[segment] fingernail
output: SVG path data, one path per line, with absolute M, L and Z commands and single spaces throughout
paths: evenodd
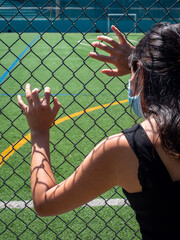
M 96 52 L 90 52 L 89 55 L 92 56 L 92 55 L 96 55 Z M 94 50 L 95 50 L 95 49 L 94 48 Z
M 44 90 L 46 92 L 50 92 L 51 91 L 49 87 L 45 87 Z
M 30 84 L 28 82 L 25 87 L 25 91 L 28 91 L 30 88 Z
M 33 89 L 32 93 L 33 92 L 39 92 L 39 90 L 40 89 L 37 88 Z

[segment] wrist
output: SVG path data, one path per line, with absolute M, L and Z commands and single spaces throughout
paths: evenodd
M 32 152 L 33 154 L 37 153 L 37 151 L 40 153 L 44 152 L 43 153 L 44 155 L 49 156 L 49 131 L 31 131 L 31 140 Z
M 42 138 L 47 138 L 48 137 L 49 139 L 50 132 L 49 134 L 49 129 L 47 130 L 43 130 L 45 131 L 40 130 L 42 131 L 38 130 L 31 130 L 31 139 Z

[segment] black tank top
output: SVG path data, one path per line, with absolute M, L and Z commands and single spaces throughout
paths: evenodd
M 123 132 L 127 140 L 137 157 L 139 161 L 138 178 L 142 187 L 142 192 L 134 193 L 129 193 L 123 189 L 124 193 L 126 196 L 133 210 L 135 211 L 137 220 L 140 226 L 140 229 L 142 234 L 143 240 L 180 240 L 180 181 L 173 182 L 165 166 L 161 160 L 153 145 L 148 137 L 146 133 L 140 124 L 138 124 L 129 129 L 124 130 Z

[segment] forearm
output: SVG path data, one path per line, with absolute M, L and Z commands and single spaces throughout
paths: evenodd
M 31 137 L 32 145 L 31 167 L 31 186 L 32 196 L 34 203 L 35 208 L 36 208 L 41 205 L 46 201 L 46 192 L 51 188 L 56 185 L 56 183 L 52 170 L 50 161 L 49 140 L 49 131 L 46 132 L 42 134 L 40 134 L 32 133 Z

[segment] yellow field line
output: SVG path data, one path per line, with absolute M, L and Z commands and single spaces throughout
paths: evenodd
M 7 161 L 9 157 L 13 155 L 14 153 L 15 152 L 26 143 L 26 142 L 31 140 L 31 134 L 29 133 L 24 137 L 18 141 L 17 141 L 11 145 L 5 150 L 0 154 L 0 167 Z M 121 104 L 124 103 L 128 102 L 128 100 L 122 100 L 117 102 L 105 104 L 83 110 L 75 113 L 71 114 L 70 115 L 59 119 L 55 121 L 55 125 L 58 125 L 60 123 L 68 120 L 81 115 L 85 113 L 91 112 L 96 110 L 110 106 L 113 106 L 118 104 L 121 103 Z

